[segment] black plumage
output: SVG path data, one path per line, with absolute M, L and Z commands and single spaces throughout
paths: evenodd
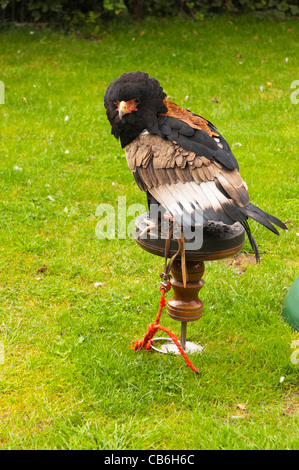
M 224 165 L 227 169 L 239 169 L 237 161 L 231 151 L 230 147 L 226 141 L 218 132 L 214 126 L 212 127 L 218 135 L 219 141 L 222 144 L 223 148 L 219 147 L 213 138 L 212 139 L 204 129 L 194 129 L 184 122 L 172 117 L 164 116 L 158 116 L 158 129 L 157 134 L 171 141 L 177 141 L 180 146 L 186 150 L 193 152 L 200 156 L 204 156 L 209 159 L 215 159 Z
M 130 73 L 125 73 L 120 77 L 114 80 L 107 88 L 104 99 L 104 104 L 107 110 L 107 115 L 112 127 L 112 133 L 116 138 L 120 138 L 121 144 L 123 148 L 142 132 L 147 127 L 151 128 L 153 131 L 158 132 L 157 115 L 159 113 L 167 112 L 167 108 L 164 103 L 166 96 L 162 88 L 157 80 L 153 78 L 149 78 L 148 74 L 141 72 L 134 72 Z M 129 113 L 124 115 L 121 120 L 114 104 L 116 100 L 125 102 L 133 99 L 140 99 L 140 104 L 137 111 L 133 114 Z

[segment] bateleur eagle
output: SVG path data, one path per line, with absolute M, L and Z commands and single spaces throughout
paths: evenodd
M 245 229 L 258 262 L 259 258 L 258 249 L 249 227 L 248 218 L 254 219 L 276 234 L 280 234 L 272 223 L 287 231 L 285 224 L 277 218 L 265 212 L 250 202 L 246 184 L 240 176 L 238 164 L 227 142 L 212 123 L 202 117 L 171 102 L 156 79 L 143 72 L 125 73 L 111 83 L 106 90 L 104 101 L 107 115 L 112 127 L 111 131 L 115 138 L 120 138 L 121 144 L 125 150 L 128 164 L 140 189 L 147 192 L 149 206 L 153 203 L 162 205 L 175 220 L 181 220 L 182 212 L 187 211 L 192 218 L 196 211 L 202 210 L 203 222 L 216 221 L 231 225 L 237 222 L 241 223 Z

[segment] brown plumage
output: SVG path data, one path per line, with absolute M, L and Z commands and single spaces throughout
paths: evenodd
M 185 109 L 177 105 L 166 98 L 164 101 L 164 103 L 167 108 L 167 113 L 159 113 L 160 116 L 167 116 L 172 117 L 184 122 L 194 129 L 205 130 L 211 136 L 218 136 L 219 134 L 211 130 L 208 125 L 208 121 L 201 117 L 196 115 Z
M 125 149 L 128 165 L 134 175 L 136 172 L 136 180 L 141 190 L 149 190 L 165 184 L 175 184 L 179 182 L 185 183 L 194 181 L 199 184 L 203 182 L 219 180 L 223 188 L 238 206 L 243 207 L 249 204 L 249 198 L 246 185 L 237 170 L 228 170 L 224 167 L 217 165 L 217 162 L 198 156 L 193 152 L 188 152 L 183 149 L 175 142 L 171 142 L 156 135 L 144 134 L 146 135 L 140 135 L 131 143 L 127 145 Z

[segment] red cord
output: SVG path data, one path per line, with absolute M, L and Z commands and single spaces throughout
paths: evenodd
M 130 346 L 134 351 L 143 349 L 150 350 L 153 343 L 152 339 L 155 334 L 158 330 L 162 330 L 170 336 L 185 360 L 188 367 L 189 367 L 195 372 L 199 375 L 199 370 L 195 368 L 185 352 L 182 347 L 177 336 L 168 329 L 158 324 L 161 317 L 162 310 L 166 304 L 165 297 L 165 293 L 169 291 L 171 287 L 170 282 L 167 282 L 167 286 L 162 283 L 159 289 L 161 293 L 159 307 L 155 323 L 151 323 L 147 325 L 148 331 L 144 336 L 143 340 L 137 340 Z

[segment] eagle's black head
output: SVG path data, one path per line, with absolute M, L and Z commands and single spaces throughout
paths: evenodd
M 111 124 L 112 128 L 111 132 L 116 138 L 120 138 L 122 147 L 124 147 L 136 138 L 142 131 L 146 129 L 154 133 L 157 129 L 157 113 L 167 113 L 167 108 L 163 102 L 166 96 L 162 88 L 157 80 L 153 78 L 149 78 L 148 74 L 144 72 L 133 72 L 129 73 L 125 73 L 111 83 L 108 87 L 105 94 L 104 101 L 107 116 Z

